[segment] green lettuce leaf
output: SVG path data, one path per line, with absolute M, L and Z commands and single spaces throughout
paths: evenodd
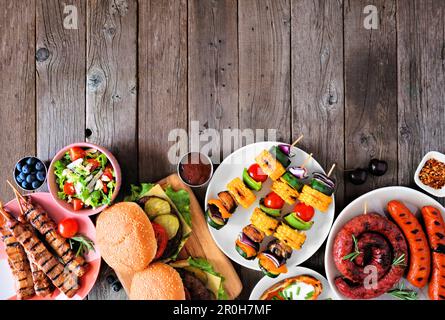
M 131 193 L 129 196 L 125 197 L 124 201 L 135 202 L 137 201 L 146 195 L 155 185 L 156 184 L 148 183 L 142 183 L 140 186 L 136 185 L 131 185 Z
M 187 224 L 191 227 L 192 225 L 191 213 L 190 208 L 190 197 L 187 191 L 183 190 L 183 189 L 176 191 L 175 191 L 170 187 L 172 186 L 168 186 L 165 190 L 165 192 L 175 205 L 179 212 L 183 217 Z
M 223 284 L 225 280 L 223 276 L 219 273 L 215 271 L 212 265 L 206 260 L 202 258 L 197 258 L 189 257 L 187 260 L 190 266 L 197 268 L 220 278 L 221 278 L 221 283 L 220 287 L 218 291 L 218 300 L 228 300 L 228 296 L 224 289 L 224 288 Z

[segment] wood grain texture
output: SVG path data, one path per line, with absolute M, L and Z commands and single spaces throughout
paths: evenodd
M 64 13 L 65 3 L 55 0 L 36 0 L 36 60 L 37 78 L 36 82 L 37 106 L 37 154 L 44 160 L 48 160 L 60 149 L 68 144 L 79 141 L 84 141 L 85 137 L 85 31 L 86 2 L 81 0 L 75 0 L 69 3 L 77 8 L 78 24 L 78 29 L 64 29 L 64 19 L 68 16 Z
M 369 176 L 365 184 L 358 186 L 346 183 L 346 194 L 347 202 L 366 192 L 380 187 L 397 184 L 397 127 L 393 124 L 397 123 L 397 65 L 395 1 L 375 1 L 374 5 L 378 8 L 380 22 L 377 30 L 368 30 L 363 27 L 364 16 L 363 9 L 370 1 L 363 0 L 359 1 L 345 1 L 344 13 L 345 89 L 345 165 L 347 169 L 358 167 L 367 168 L 370 158 L 382 158 L 388 162 L 389 168 L 387 174 L 381 177 Z
M 0 155 L 0 177 L 12 180 L 12 171 L 17 160 L 25 156 L 35 154 L 35 57 L 34 37 L 35 31 L 35 11 L 34 0 L 18 1 L 0 0 L 0 7 L 0 68 L 1 72 L 0 91 L 0 120 L 3 124 L 0 133 L 0 141 L 2 145 L 2 151 Z M 3 180 L 0 184 L 1 201 L 7 201 L 14 196 L 10 189 Z
M 239 106 L 240 110 L 239 114 L 240 128 L 263 129 L 277 129 L 276 140 L 288 142 L 292 140 L 290 129 L 291 124 L 290 99 L 290 5 L 288 0 L 244 0 L 238 2 L 239 28 L 238 26 L 239 40 Z
M 299 146 L 309 153 L 313 153 L 314 157 L 327 171 L 334 162 L 339 168 L 331 175 L 337 180 L 337 189 L 335 195 L 336 212 L 339 213 L 343 207 L 344 188 L 342 167 L 344 167 L 344 109 L 343 60 L 343 14 L 342 2 L 325 0 L 312 1 L 291 0 L 292 21 L 291 48 L 292 77 L 291 81 L 292 99 L 292 132 L 295 137 L 304 133 L 304 138 Z M 305 266 L 323 273 L 324 248 L 306 262 Z
M 239 123 L 240 129 L 276 129 L 276 137 L 269 137 L 266 131 L 265 140 L 291 141 L 290 70 L 290 4 L 288 0 L 244 0 L 238 2 L 239 71 Z M 239 298 L 247 300 L 253 288 L 262 277 L 262 273 L 246 269 L 241 267 L 239 271 L 245 288 Z M 262 138 L 257 136 L 256 140 L 263 140 Z
M 182 129 L 187 134 L 187 2 L 183 0 L 139 0 L 139 102 L 139 123 L 138 127 L 139 145 L 139 177 L 141 181 L 155 181 L 175 171 L 175 164 L 168 159 L 168 150 L 174 145 L 174 141 L 168 142 L 169 133 L 173 129 Z
M 138 163 L 137 150 L 137 11 L 137 0 L 89 0 L 87 8 L 87 76 L 86 127 L 92 132 L 87 140 L 110 149 L 119 161 L 123 175 L 122 195 L 126 193 L 130 184 L 137 181 L 137 167 Z M 123 299 L 127 297 L 123 291 L 115 292 L 102 275 L 89 295 L 89 299 Z M 102 268 L 101 275 L 112 273 L 104 264 Z
M 199 131 L 204 141 L 196 144 L 196 151 L 210 140 L 210 136 L 207 130 L 217 130 L 220 134 L 223 129 L 238 128 L 238 67 L 237 0 L 226 0 L 220 1 L 212 0 L 208 1 L 190 0 L 188 6 L 189 17 L 188 21 L 188 83 L 189 121 L 199 121 Z M 213 154 L 208 152 L 214 163 L 219 163 L 222 156 L 230 154 L 233 150 L 229 146 L 222 144 L 221 149 L 222 153 Z M 207 153 L 207 149 L 201 151 Z
M 398 1 L 397 5 L 398 11 L 397 15 L 398 43 L 398 80 L 399 116 L 398 122 L 399 142 L 399 184 L 414 186 L 414 180 L 413 173 L 425 153 L 432 150 L 445 152 L 445 37 L 444 33 L 445 27 L 445 1 L 413 1 Z M 444 200 L 440 199 L 443 205 Z

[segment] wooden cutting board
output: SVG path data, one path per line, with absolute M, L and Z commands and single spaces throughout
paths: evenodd
M 185 259 L 191 256 L 197 258 L 205 258 L 210 262 L 216 271 L 223 275 L 225 279 L 224 286 L 227 293 L 230 299 L 235 299 L 241 292 L 242 288 L 242 284 L 236 272 L 228 258 L 224 255 L 216 245 L 208 229 L 204 214 L 199 203 L 192 190 L 181 181 L 177 174 L 173 174 L 158 182 L 163 187 L 170 185 L 175 190 L 184 189 L 190 194 L 192 222 L 192 233 L 179 255 L 179 259 Z M 128 296 L 132 279 L 134 274 L 116 273 Z

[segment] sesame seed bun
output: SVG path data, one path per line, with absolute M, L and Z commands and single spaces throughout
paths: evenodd
M 136 203 L 130 202 L 123 202 L 114 205 L 103 211 L 99 216 L 96 223 L 97 239 L 97 244 L 106 263 L 118 272 L 128 273 L 141 271 L 147 267 L 154 258 L 157 250 L 157 243 L 152 225 L 144 211 Z
M 131 300 L 185 300 L 185 292 L 182 279 L 177 271 L 168 265 L 161 263 L 154 263 L 146 269 L 135 274 L 133 278 L 129 296 Z

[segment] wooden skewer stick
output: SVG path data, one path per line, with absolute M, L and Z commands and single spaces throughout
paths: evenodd
M 293 147 L 296 145 L 303 139 L 304 135 L 302 134 L 297 138 L 298 139 L 294 141 L 291 145 Z
M 1 202 L 0 203 L 0 214 L 7 220 L 5 221 L 9 221 L 13 220 L 13 219 L 10 214 L 9 214 L 5 211 L 3 206 Z
M 314 153 L 311 153 L 308 158 L 306 158 L 302 165 L 301 164 L 300 168 L 304 168 L 312 158 L 313 154 Z
M 330 169 L 327 175 L 327 177 L 331 177 L 330 176 L 332 173 L 335 167 L 336 167 L 336 163 L 334 163 Z
M 13 191 L 16 195 L 17 196 L 23 201 L 27 201 L 26 200 L 20 193 L 11 183 L 8 179 L 7 182 L 12 189 Z

